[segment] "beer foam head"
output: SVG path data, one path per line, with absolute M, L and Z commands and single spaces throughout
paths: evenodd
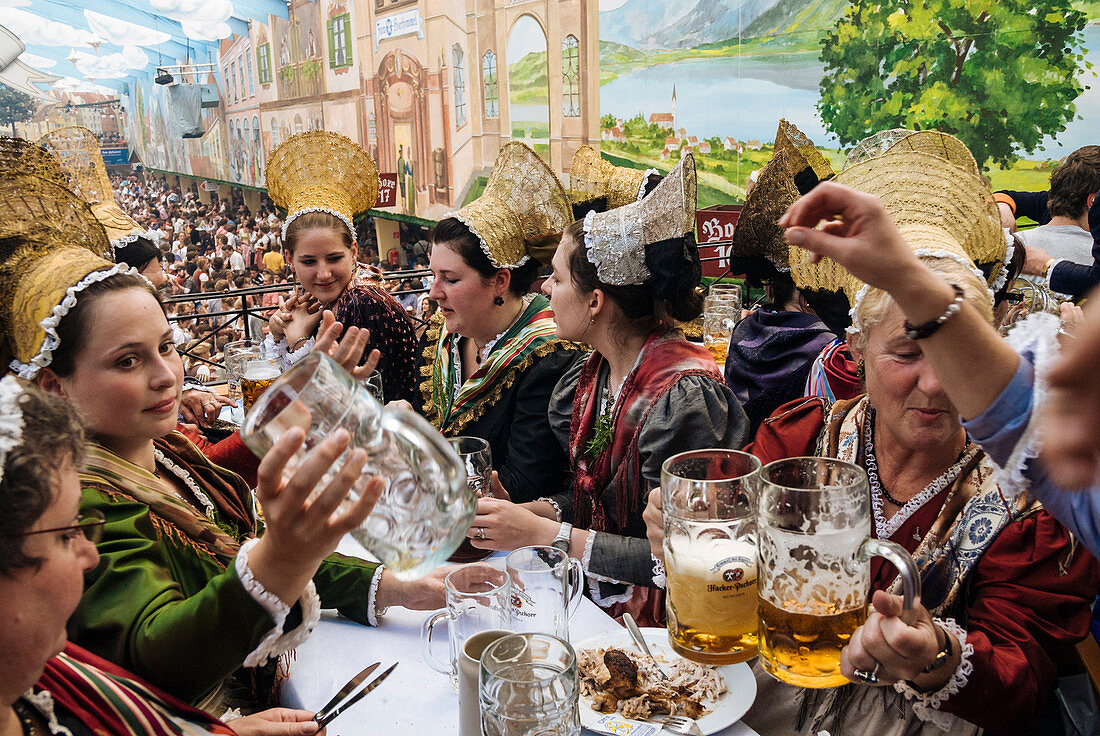
M 242 377 L 247 380 L 256 381 L 275 378 L 279 376 L 280 372 L 277 366 L 266 360 L 252 360 L 245 363 Z

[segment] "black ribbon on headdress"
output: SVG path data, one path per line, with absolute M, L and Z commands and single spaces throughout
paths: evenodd
M 656 297 L 670 300 L 681 294 L 694 288 L 699 284 L 702 275 L 698 249 L 693 233 L 688 233 L 680 237 L 668 239 L 649 244 L 644 247 L 646 265 L 651 274 L 651 283 Z
M 593 199 L 582 202 L 572 204 L 571 207 L 574 221 L 584 219 L 589 212 L 602 213 L 607 211 L 608 207 L 608 199 L 606 195 L 602 195 Z

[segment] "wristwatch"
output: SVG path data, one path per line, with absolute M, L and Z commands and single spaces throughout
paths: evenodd
M 571 545 L 571 538 L 572 524 L 562 521 L 557 534 L 550 546 L 557 548 L 567 554 L 569 553 Z
M 953 654 L 953 648 L 950 635 L 943 627 L 936 626 L 944 635 L 944 643 L 942 647 L 936 654 L 931 663 L 922 670 L 922 674 L 928 674 L 937 670 L 944 666 Z

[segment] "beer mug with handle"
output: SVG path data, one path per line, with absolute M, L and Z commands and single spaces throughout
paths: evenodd
M 583 573 L 580 563 L 558 548 L 547 546 L 529 546 L 512 551 L 506 558 L 506 568 L 512 584 L 512 629 L 518 632 L 529 632 L 550 634 L 568 642 L 568 621 L 578 606 L 583 589 Z
M 732 664 L 757 656 L 757 573 L 755 519 L 755 502 L 761 462 L 751 454 L 722 448 L 683 452 L 667 459 L 662 466 L 661 480 L 664 527 L 664 562 L 667 582 L 666 613 L 671 647 L 682 657 L 708 664 Z
M 476 495 L 468 488 L 462 462 L 443 436 L 424 419 L 407 410 L 382 406 L 331 357 L 315 351 L 296 363 L 257 399 L 241 430 L 242 441 L 261 459 L 279 438 L 296 426 L 305 431 L 305 441 L 283 472 L 288 478 L 309 450 L 342 427 L 352 436 L 344 457 L 358 446 L 368 451 L 367 462 L 348 496 L 350 502 L 358 498 L 374 475 L 382 479 L 386 486 L 368 518 L 350 534 L 386 566 L 388 573 L 403 581 L 416 578 L 435 568 L 459 546 L 476 513 Z M 316 488 L 322 490 L 343 465 L 344 456 L 333 464 Z
M 871 510 L 866 472 L 858 466 L 833 458 L 803 457 L 777 461 L 762 467 L 757 519 L 759 562 L 759 645 L 762 667 L 779 680 L 798 686 L 824 689 L 849 682 L 840 672 L 840 652 L 867 617 L 870 579 L 869 558 L 881 555 L 897 568 L 904 588 L 904 620 L 910 622 L 921 595 L 917 568 L 908 553 L 897 543 L 871 538 Z
M 422 642 L 425 661 L 434 669 L 449 676 L 454 687 L 458 687 L 458 664 L 465 642 L 469 637 L 482 631 L 508 628 L 510 621 L 510 579 L 507 572 L 491 565 L 467 565 L 451 571 L 444 580 L 446 608 L 436 612 L 426 619 L 422 628 Z M 448 658 L 443 662 L 436 654 L 431 640 L 435 627 L 444 622 L 448 625 Z

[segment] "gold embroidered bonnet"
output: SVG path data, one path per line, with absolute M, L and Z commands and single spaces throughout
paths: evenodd
M 641 201 L 601 213 L 589 212 L 584 218 L 584 240 L 588 259 L 596 268 L 599 280 L 608 285 L 637 285 L 645 283 L 652 276 L 645 262 L 645 246 L 694 232 L 697 184 L 694 156 L 686 151 L 682 159 L 662 181 Z
M 569 175 L 570 187 L 570 198 L 573 204 L 581 204 L 606 196 L 608 210 L 639 201 L 645 196 L 645 184 L 650 174 L 659 174 L 658 169 L 639 169 L 617 166 L 604 159 L 591 146 L 585 145 L 579 148 L 573 156 Z
M 62 184 L 25 173 L 6 172 L 0 180 L 0 324 L 4 337 L 5 357 L 11 359 L 10 365 L 21 377 L 30 379 L 51 362 L 53 351 L 60 342 L 55 328 L 76 302 L 78 295 L 90 285 L 117 273 L 131 270 L 124 264 L 114 265 L 104 257 L 111 249 L 107 234 L 87 204 Z
M 120 208 L 114 198 L 114 194 L 101 153 L 99 142 L 94 133 L 87 128 L 76 126 L 70 126 L 51 131 L 39 139 L 38 144 L 54 155 L 68 178 L 68 187 L 89 205 L 94 215 L 106 231 L 112 248 L 118 248 L 130 244 L 145 232 L 143 228 Z
M 328 131 L 315 130 L 296 134 L 279 145 L 271 155 L 266 170 L 266 185 L 274 204 L 288 212 L 282 232 L 285 239 L 287 227 L 299 216 L 309 212 L 328 212 L 343 221 L 351 234 L 352 242 L 356 240 L 353 218 L 375 206 L 379 189 L 378 168 L 372 157 L 355 142 L 343 135 Z
M 950 258 L 971 269 L 989 286 L 997 284 L 1005 267 L 1006 241 L 992 194 L 968 149 L 953 136 L 933 131 L 920 131 L 897 139 L 882 153 L 845 168 L 837 177 L 837 182 L 878 196 L 908 244 L 919 257 Z M 793 247 L 790 251 L 790 263 L 796 286 L 810 290 L 845 291 L 851 305 L 854 326 L 856 309 L 868 287 L 829 258 L 813 265 L 808 251 Z M 976 265 L 986 270 L 989 276 L 976 269 Z

